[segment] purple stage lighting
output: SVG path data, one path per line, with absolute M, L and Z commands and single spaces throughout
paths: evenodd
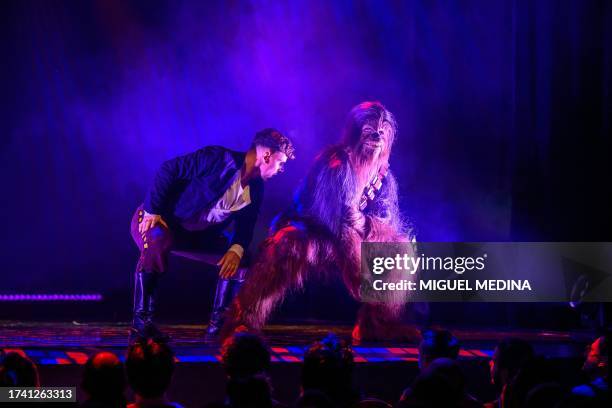
M 102 301 L 103 298 L 101 294 L 0 294 L 0 302 L 36 301 L 38 302 L 59 301 L 92 302 L 97 302 Z

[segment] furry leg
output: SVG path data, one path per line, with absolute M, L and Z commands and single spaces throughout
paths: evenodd
M 419 338 L 418 330 L 414 326 L 402 325 L 402 315 L 406 308 L 407 299 L 406 294 L 400 291 L 385 291 L 378 302 L 363 303 L 358 313 L 357 320 L 353 330 L 353 340 L 358 343 L 364 341 L 398 340 L 413 341 Z M 401 234 L 389 225 L 373 217 L 368 222 L 369 229 L 366 241 L 373 242 L 406 243 L 406 245 L 400 244 L 403 251 L 408 251 L 411 256 L 415 256 L 415 246 L 407 243 L 411 242 L 408 235 Z M 392 270 L 387 273 L 387 280 L 393 281 L 405 278 L 402 271 Z
M 224 339 L 232 335 L 238 327 L 244 326 L 248 329 L 259 330 L 263 327 L 272 311 L 283 299 L 288 289 L 301 288 L 306 277 L 307 265 L 308 243 L 305 232 L 293 226 L 288 226 L 279 230 L 263 242 L 256 260 L 249 272 L 247 279 L 228 312 L 226 322 L 221 331 L 221 338 Z
M 357 320 L 353 330 L 352 336 L 355 343 L 360 343 L 366 341 L 382 341 L 387 340 L 406 341 L 413 342 L 419 340 L 419 332 L 415 327 L 402 324 L 401 319 L 402 306 L 396 305 L 373 303 L 364 303 L 359 310 Z

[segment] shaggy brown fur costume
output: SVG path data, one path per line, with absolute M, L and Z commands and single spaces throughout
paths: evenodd
M 229 310 L 222 337 L 226 337 L 240 326 L 258 330 L 263 326 L 272 311 L 282 300 L 289 289 L 302 288 L 307 278 L 324 278 L 329 274 L 339 274 L 351 295 L 358 300 L 363 300 L 361 291 L 360 250 L 361 242 L 408 242 L 411 238 L 399 213 L 396 181 L 389 169 L 389 157 L 397 128 L 393 115 L 378 102 L 364 102 L 353 108 L 348 116 L 342 142 L 327 149 L 318 156 L 312 168 L 296 192 L 293 206 L 274 220 L 268 239 L 263 242 L 246 282 Z M 364 303 L 359 312 L 353 336 L 357 340 L 368 340 L 405 337 L 406 333 L 399 324 L 399 317 L 402 310 L 401 294 L 388 292 L 382 302 Z M 375 180 L 382 179 L 382 185 Z

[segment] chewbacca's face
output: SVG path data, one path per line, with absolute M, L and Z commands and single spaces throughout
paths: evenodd
M 390 152 L 389 151 L 394 138 L 392 125 L 387 121 L 382 118 L 377 122 L 373 121 L 369 121 L 364 124 L 361 129 L 361 134 L 356 146 L 356 150 L 362 162 L 370 162 L 378 160 L 382 157 L 388 157 Z

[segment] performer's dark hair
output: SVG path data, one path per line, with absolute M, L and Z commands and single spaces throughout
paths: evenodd
M 266 128 L 256 133 L 252 143 L 252 147 L 257 146 L 261 146 L 270 148 L 274 152 L 280 151 L 286 155 L 288 159 L 293 159 L 295 158 L 293 145 L 289 139 L 274 128 Z
M 164 343 L 159 343 L 149 339 L 146 343 L 142 342 L 132 345 L 128 350 L 126 364 L 126 368 L 128 381 L 132 389 L 138 394 L 146 398 L 153 398 L 162 396 L 170 385 L 175 366 L 174 359 L 174 354 L 168 345 Z

